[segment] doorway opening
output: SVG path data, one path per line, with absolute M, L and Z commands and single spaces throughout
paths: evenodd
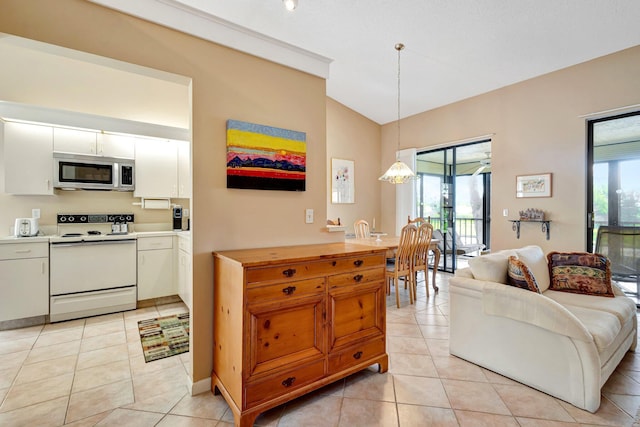
M 418 153 L 416 159 L 417 178 L 416 193 L 416 214 L 421 217 L 429 218 L 434 227 L 434 237 L 441 240 L 439 247 L 442 253 L 439 270 L 453 272 L 470 257 L 479 255 L 490 248 L 490 215 L 491 161 L 491 140 L 486 139 L 466 144 Z
M 587 201 L 588 205 L 587 238 L 587 251 L 598 252 L 608 257 L 611 263 L 612 278 L 620 284 L 625 292 L 639 301 L 640 293 L 640 111 L 588 121 L 587 125 L 588 157 Z

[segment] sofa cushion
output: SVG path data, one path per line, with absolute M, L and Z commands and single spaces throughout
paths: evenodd
M 545 291 L 549 288 L 550 283 L 549 270 L 546 258 L 543 251 L 539 246 L 532 245 L 517 249 L 516 252 L 517 257 L 527 265 L 536 281 L 536 282 L 541 293 Z
M 620 332 L 622 326 L 615 315 L 604 311 L 576 306 L 570 305 L 563 306 L 578 318 L 591 334 L 600 353 L 608 348 L 614 341 Z
M 515 255 L 515 251 L 511 250 L 505 250 L 489 254 L 471 258 L 468 262 L 469 267 L 475 279 L 479 280 L 495 282 L 504 284 L 508 284 L 507 275 L 507 266 L 509 256 Z
M 554 291 L 550 289 L 543 293 L 549 298 L 564 306 L 572 305 L 607 312 L 616 316 L 621 324 L 626 323 L 631 318 L 636 315 L 636 307 L 635 303 L 632 299 L 625 296 L 616 296 L 613 298 L 602 298 L 590 295 Z
M 611 284 L 611 280 L 610 261 L 603 255 L 584 252 L 550 252 L 547 256 L 551 280 L 550 289 L 560 291 L 590 295 L 599 296 L 613 297 L 614 295 Z
M 508 259 L 507 275 L 508 273 L 508 285 L 517 287 L 534 292 L 541 293 L 534 277 L 526 264 L 514 256 L 510 256 Z

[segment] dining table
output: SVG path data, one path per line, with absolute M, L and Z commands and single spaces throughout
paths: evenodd
M 400 237 L 398 236 L 389 236 L 384 233 L 378 233 L 370 237 L 358 238 L 346 238 L 345 241 L 351 243 L 360 244 L 370 246 L 386 248 L 390 253 L 398 249 Z M 442 239 L 436 239 L 432 238 L 430 242 L 429 249 L 434 255 L 434 263 L 432 267 L 432 287 L 436 293 L 439 289 L 436 284 L 436 274 L 440 259 L 441 252 L 438 246 Z

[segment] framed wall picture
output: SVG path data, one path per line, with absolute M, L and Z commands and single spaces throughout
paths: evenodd
M 332 158 L 331 166 L 332 178 L 331 195 L 332 193 L 332 203 L 340 204 L 355 203 L 355 182 L 354 161 L 342 159 Z
M 546 174 L 528 175 L 516 176 L 516 197 L 519 198 L 542 197 L 551 197 L 552 193 L 552 173 L 544 173 Z

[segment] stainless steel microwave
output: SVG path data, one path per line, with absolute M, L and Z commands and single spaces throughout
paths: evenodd
M 54 152 L 54 188 L 67 189 L 128 191 L 135 190 L 135 171 L 133 159 L 114 158 L 98 156 L 70 154 L 71 153 Z

